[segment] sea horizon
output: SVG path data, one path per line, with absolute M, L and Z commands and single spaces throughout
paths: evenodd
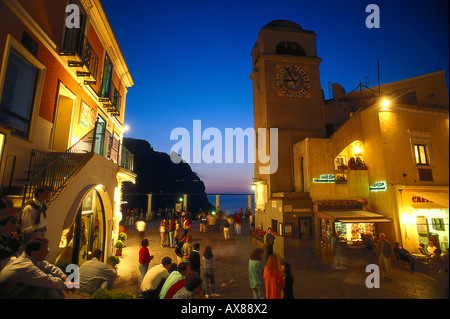
M 245 210 L 248 206 L 248 195 L 223 194 L 221 194 L 219 198 L 219 209 L 226 212 L 226 214 L 234 214 L 235 211 L 239 211 L 241 208 Z M 216 195 L 207 195 L 208 200 L 212 205 L 216 205 Z M 251 211 L 254 212 L 254 195 L 251 195 Z

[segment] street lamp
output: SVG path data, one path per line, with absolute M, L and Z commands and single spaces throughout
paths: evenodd
M 385 98 L 381 101 L 382 108 L 380 109 L 383 111 L 387 111 L 389 110 L 388 106 L 389 108 L 391 101 L 389 99 Z

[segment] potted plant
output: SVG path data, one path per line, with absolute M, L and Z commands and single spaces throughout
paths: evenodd
M 118 236 L 118 239 L 125 243 L 125 242 L 127 239 L 127 234 L 123 232 L 120 232 Z
M 115 254 L 117 256 L 122 256 L 122 250 L 124 246 L 125 246 L 123 241 L 119 240 L 117 240 L 115 244 L 116 251 Z
M 111 265 L 112 265 L 112 267 L 116 268 L 117 264 L 121 263 L 120 262 L 120 260 L 118 256 L 109 256 L 107 260 L 107 263 Z

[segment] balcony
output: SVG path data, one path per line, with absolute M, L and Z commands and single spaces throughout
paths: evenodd
M 311 188 L 310 187 L 311 198 L 329 200 L 343 200 L 356 197 L 369 197 L 369 174 L 367 169 L 351 169 L 353 170 L 337 171 L 333 174 L 322 174 L 312 179 Z
M 109 78 L 108 79 L 102 78 L 102 84 L 100 90 L 98 94 L 99 100 L 111 115 L 120 116 L 121 105 L 121 101 L 122 97 L 117 89 Z
M 99 61 L 99 57 L 85 35 L 78 32 L 72 31 L 72 29 L 67 29 L 64 39 L 62 46 L 59 50 L 59 55 L 65 59 L 69 67 L 75 69 L 77 77 L 83 78 L 83 80 L 85 85 L 94 85 L 97 81 L 97 77 Z

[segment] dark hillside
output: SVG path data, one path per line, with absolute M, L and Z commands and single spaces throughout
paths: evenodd
M 147 204 L 147 194 L 152 193 L 152 210 L 156 212 L 158 208 L 174 208 L 176 203 L 183 194 L 196 194 L 188 196 L 188 210 L 195 215 L 199 210 L 208 211 L 214 208 L 207 199 L 205 191 L 205 186 L 203 182 L 187 163 L 174 164 L 171 160 L 169 155 L 165 153 L 154 151 L 149 142 L 140 139 L 124 138 L 122 143 L 130 152 L 134 154 L 134 171 L 137 175 L 136 184 L 129 183 L 125 183 L 123 194 L 123 200 L 128 202 L 123 208 L 143 208 L 146 212 Z M 157 195 L 162 193 L 170 195 Z

